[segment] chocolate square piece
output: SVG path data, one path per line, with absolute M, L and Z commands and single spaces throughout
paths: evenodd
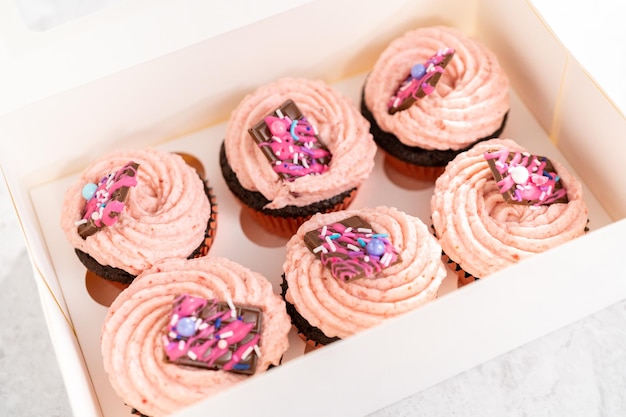
M 103 177 L 98 184 L 88 184 L 83 187 L 83 196 L 87 201 L 83 218 L 77 222 L 77 230 L 80 236 L 84 239 L 94 234 L 104 226 L 110 226 L 116 223 L 119 215 L 124 207 L 127 196 L 131 187 L 136 185 L 136 174 L 139 164 L 130 162 L 113 174 L 109 174 Z
M 484 156 L 497 183 L 500 192 L 507 203 L 513 204 L 530 205 L 534 206 L 568 202 L 567 193 L 551 161 L 547 157 L 532 155 L 526 152 L 513 152 L 506 149 L 487 151 Z
M 428 59 L 424 65 L 420 64 L 415 65 L 411 70 L 411 74 L 405 79 L 392 97 L 388 104 L 388 112 L 392 115 L 397 112 L 407 109 L 413 105 L 416 101 L 434 92 L 435 88 L 443 73 L 445 68 L 453 57 L 455 51 L 449 48 L 440 50 L 434 55 Z
M 260 336 L 262 317 L 260 308 L 236 306 L 230 302 L 221 302 L 194 297 L 184 294 L 175 300 L 171 316 L 164 339 L 165 359 L 175 364 L 193 366 L 213 370 L 223 370 L 252 375 L 255 371 L 260 350 L 258 345 Z
M 331 153 L 319 137 L 315 128 L 309 122 L 292 100 L 288 100 L 276 110 L 248 130 L 250 134 L 273 167 L 278 176 L 284 180 L 291 181 L 303 176 L 313 174 L 321 174 L 327 171 L 331 157 Z
M 390 242 L 387 234 L 379 234 L 373 231 L 370 224 L 358 216 L 353 216 L 340 222 L 328 225 L 318 229 L 307 232 L 304 237 L 305 244 L 322 262 L 324 266 L 330 268 L 332 275 L 337 279 L 346 282 L 365 277 L 373 277 L 385 268 L 400 261 L 399 253 Z

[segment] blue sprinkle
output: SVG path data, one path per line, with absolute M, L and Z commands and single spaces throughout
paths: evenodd
M 366 246 L 366 242 L 361 238 L 357 238 L 357 242 L 361 245 L 360 246 L 364 247 Z
M 235 370 L 246 370 L 250 369 L 250 365 L 248 364 L 236 363 L 238 364 L 233 365 L 232 369 Z
M 221 318 L 217 318 L 215 321 L 215 328 L 218 329 L 219 329 L 221 325 L 221 320 L 222 322 Z
M 335 233 L 331 235 L 328 237 L 332 240 L 337 239 L 341 237 L 341 234 L 339 233 Z
M 385 238 L 389 236 L 388 234 L 384 233 L 382 234 L 373 234 L 372 237 L 375 238 Z

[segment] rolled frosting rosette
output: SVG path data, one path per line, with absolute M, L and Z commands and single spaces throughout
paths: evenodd
M 173 363 L 165 359 L 164 341 L 175 300 L 183 294 L 207 300 L 217 299 L 239 306 L 254 307 L 260 309 L 262 317 L 255 374 L 265 371 L 270 365 L 278 365 L 288 346 L 287 335 L 291 327 L 283 300 L 274 293 L 270 282 L 263 276 L 225 258 L 213 257 L 204 257 L 189 260 L 179 259 L 164 260 L 137 277 L 130 286 L 119 295 L 108 310 L 102 330 L 101 346 L 104 368 L 114 389 L 126 404 L 151 417 L 158 417 L 171 414 L 187 406 L 216 394 L 249 377 L 250 376 L 221 369 L 215 370 Z
M 286 289 L 285 298 L 309 324 L 321 330 L 327 338 L 344 338 L 417 308 L 436 298 L 438 289 L 446 275 L 446 269 L 441 260 L 441 247 L 421 220 L 393 208 L 383 206 L 315 215 L 303 225 L 287 244 L 287 254 L 284 266 Z M 370 277 L 364 277 L 346 282 L 334 276 L 304 242 L 307 233 L 346 219 L 355 215 L 370 224 L 374 236 L 383 234 L 398 254 L 397 260 Z
M 462 270 L 476 278 L 483 278 L 533 255 L 547 250 L 584 234 L 586 230 L 588 219 L 588 210 L 583 198 L 582 185 L 559 161 L 550 160 L 566 193 L 568 202 L 549 204 L 512 204 L 505 201 L 484 153 L 504 150 L 528 155 L 528 151 L 511 139 L 494 139 L 477 144 L 468 151 L 460 154 L 448 164 L 444 173 L 437 179 L 431 203 L 432 221 L 436 235 L 446 256 L 459 265 Z
M 442 26 L 415 29 L 392 41 L 379 57 L 367 79 L 364 88 L 364 102 L 381 130 L 393 134 L 402 144 L 427 150 L 457 150 L 465 148 L 480 139 L 488 137 L 500 129 L 510 107 L 508 94 L 509 82 L 494 53 L 483 45 L 456 29 Z M 408 109 L 389 114 L 388 101 L 407 77 L 410 69 L 416 64 L 425 62 L 439 50 L 453 49 L 454 54 L 442 74 L 433 93 L 416 101 Z
M 289 205 L 300 207 L 331 198 L 361 185 L 373 169 L 376 147 L 369 132 L 369 124 L 360 114 L 351 101 L 322 81 L 291 78 L 284 78 L 262 86 L 244 98 L 232 113 L 228 123 L 224 144 L 226 157 L 241 186 L 247 190 L 260 192 L 269 202 L 264 208 L 279 209 Z M 294 181 L 281 180 L 259 146 L 252 138 L 248 130 L 277 109 L 288 100 L 292 100 L 309 122 L 317 131 L 319 138 L 332 154 L 327 171 L 319 175 L 305 175 Z
M 101 157 L 87 167 L 65 193 L 61 226 L 70 244 L 103 266 L 121 269 L 132 277 L 149 268 L 160 259 L 171 257 L 189 258 L 205 241 L 205 233 L 209 227 L 210 218 L 215 215 L 204 183 L 195 170 L 185 163 L 180 155 L 156 149 L 118 151 Z M 129 187 L 121 209 L 117 208 L 109 223 L 85 238 L 78 233 L 85 212 L 86 203 L 81 191 L 86 184 L 97 183 L 107 176 L 124 168 L 131 161 L 138 166 L 133 174 L 134 184 Z

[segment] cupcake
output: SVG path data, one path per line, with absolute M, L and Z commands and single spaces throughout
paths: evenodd
M 369 131 L 369 124 L 348 99 L 323 82 L 303 79 L 283 78 L 259 88 L 244 98 L 231 114 L 220 155 L 222 173 L 228 187 L 241 203 L 245 211 L 265 229 L 279 236 L 290 237 L 305 220 L 315 213 L 337 211 L 348 207 L 361 185 L 373 170 L 376 146 Z
M 381 206 L 315 215 L 301 226 L 293 237 L 287 242 L 283 281 L 283 296 L 287 303 L 287 310 L 298 333 L 310 346 L 321 346 L 345 338 L 390 319 L 415 309 L 436 298 L 438 290 L 447 272 L 446 268 L 441 259 L 441 247 L 428 228 L 421 220 L 393 208 Z
M 206 255 L 212 243 L 216 229 L 217 212 L 214 198 L 207 181 L 201 178 L 202 173 L 191 167 L 185 160 L 194 161 L 190 155 L 171 153 L 156 149 L 146 149 L 119 151 L 103 156 L 89 165 L 66 191 L 63 201 L 61 226 L 69 242 L 86 268 L 101 278 L 125 285 L 129 284 L 136 276 L 163 258 L 176 257 L 187 258 Z
M 288 348 L 288 335 L 291 325 L 282 299 L 274 293 L 270 282 L 263 276 L 225 258 L 208 256 L 189 260 L 173 258 L 161 261 L 139 275 L 128 288 L 117 297 L 107 312 L 102 330 L 101 345 L 104 368 L 115 391 L 127 405 L 142 415 L 157 417 L 171 414 L 187 406 L 216 394 L 238 383 L 263 372 L 271 366 L 279 365 L 283 354 Z
M 444 172 L 436 181 L 431 203 L 433 228 L 451 268 L 456 271 L 461 285 L 490 275 L 533 255 L 547 250 L 584 234 L 587 230 L 588 210 L 583 197 L 582 185 L 560 162 L 538 155 L 532 155 L 522 146 L 510 139 L 493 139 L 478 144 L 469 150 L 460 154 L 448 164 Z
M 438 26 L 415 29 L 392 41 L 381 54 L 365 82 L 361 104 L 361 112 L 370 121 L 372 133 L 377 144 L 385 153 L 387 163 L 401 172 L 415 178 L 433 180 L 439 175 L 450 160 L 479 141 L 500 136 L 504 128 L 509 110 L 509 80 L 501 68 L 494 53 L 477 41 L 453 28 Z

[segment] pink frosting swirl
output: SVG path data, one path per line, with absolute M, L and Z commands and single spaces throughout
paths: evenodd
M 360 185 L 369 175 L 373 168 L 376 146 L 369 131 L 369 124 L 353 105 L 351 101 L 323 82 L 304 79 L 284 78 L 258 88 L 258 89 L 244 98 L 232 113 L 228 123 L 225 139 L 225 150 L 228 161 L 242 186 L 250 191 L 258 191 L 271 201 L 266 208 L 281 208 L 288 205 L 303 206 L 332 197 Z M 252 127 L 289 99 L 293 100 L 308 121 L 317 128 L 320 137 L 332 155 L 328 170 L 320 175 L 307 175 L 290 182 L 281 180 L 247 130 Z
M 588 217 L 588 210 L 583 198 L 582 186 L 570 172 L 557 161 L 551 161 L 567 192 L 568 203 L 532 206 L 506 203 L 499 190 L 492 173 L 484 156 L 484 152 L 502 149 L 521 152 L 527 151 L 511 139 L 494 139 L 477 144 L 468 151 L 462 153 L 449 163 L 444 173 L 437 179 L 431 203 L 432 221 L 443 251 L 466 271 L 478 278 L 483 278 L 536 253 L 542 252 L 584 234 Z
M 185 163 L 180 155 L 149 148 L 140 150 L 118 151 L 102 157 L 88 166 L 68 189 L 64 197 L 61 224 L 67 238 L 72 246 L 88 254 L 101 264 L 120 268 L 134 275 L 150 267 L 158 260 L 169 257 L 188 257 L 202 243 L 211 211 L 210 204 L 205 192 L 203 183 L 195 170 Z M 85 239 L 78 234 L 76 222 L 82 218 L 86 202 L 80 191 L 86 183 L 96 183 L 105 175 L 116 172 L 130 161 L 138 163 L 137 184 L 130 188 L 124 207 L 115 224 L 103 228 Z
M 462 149 L 478 139 L 488 136 L 499 128 L 510 106 L 508 92 L 509 80 L 502 70 L 494 53 L 481 44 L 455 29 L 446 27 L 427 27 L 410 31 L 390 43 L 377 60 L 365 84 L 365 102 L 381 129 L 394 134 L 405 145 L 437 150 Z M 456 53 L 447 66 L 433 93 L 419 100 L 408 109 L 392 115 L 388 113 L 387 103 L 398 87 L 406 78 L 413 65 L 426 62 L 432 55 L 442 48 L 452 48 Z
M 108 310 L 102 330 L 101 346 L 104 368 L 114 389 L 125 402 L 149 416 L 158 417 L 171 414 L 191 404 L 213 395 L 249 377 L 248 376 L 223 370 L 209 370 L 193 367 L 176 365 L 165 360 L 163 348 L 163 336 L 167 330 L 173 303 L 178 294 L 188 294 L 198 298 L 225 300 L 229 298 L 237 305 L 259 307 L 263 315 L 259 346 L 261 354 L 258 360 L 256 373 L 264 372 L 270 364 L 278 365 L 288 346 L 288 333 L 291 327 L 290 319 L 286 313 L 284 301 L 274 293 L 270 282 L 263 276 L 225 258 L 213 257 L 205 257 L 190 260 L 178 259 L 164 260 L 138 276 L 128 288 L 121 293 Z
M 426 226 L 420 219 L 406 214 L 394 208 L 381 207 L 359 209 L 316 215 L 300 227 L 297 233 L 288 242 L 286 260 L 283 266 L 288 287 L 286 298 L 310 324 L 319 328 L 329 337 L 346 337 L 419 307 L 436 297 L 438 289 L 446 275 L 446 269 L 441 260 L 441 248 Z M 363 278 L 348 282 L 343 282 L 333 277 L 331 273 L 307 247 L 304 242 L 305 233 L 356 215 L 369 222 L 376 233 L 388 233 L 390 241 L 400 254 L 401 261 L 384 269 L 374 278 Z

